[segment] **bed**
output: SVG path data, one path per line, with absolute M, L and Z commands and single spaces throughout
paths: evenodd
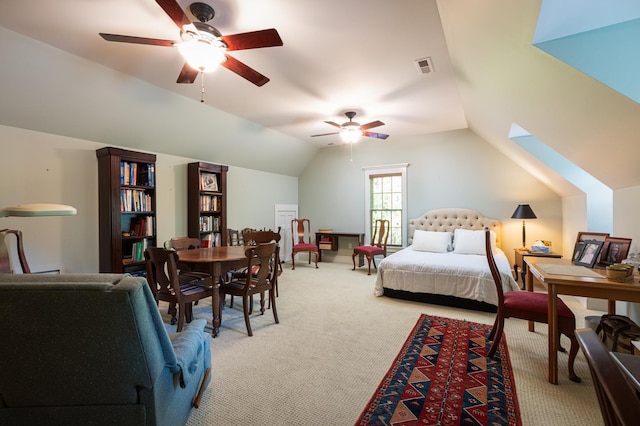
M 501 222 L 484 216 L 475 210 L 457 208 L 431 210 L 420 217 L 409 221 L 409 246 L 394 253 L 381 260 L 378 266 L 376 283 L 374 292 L 376 296 L 387 296 L 482 310 L 495 311 L 498 302 L 494 283 L 489 270 L 485 254 L 485 241 L 484 228 L 488 227 L 492 232 L 492 242 L 495 259 L 503 279 L 503 288 L 505 292 L 520 289 L 512 276 L 510 262 L 500 247 Z

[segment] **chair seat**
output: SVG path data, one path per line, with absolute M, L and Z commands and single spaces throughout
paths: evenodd
M 359 252 L 370 255 L 375 255 L 382 254 L 383 256 L 384 252 L 383 248 L 375 246 L 358 246 L 354 248 L 354 252 Z
M 300 243 L 302 244 L 297 244 L 293 245 L 293 250 L 317 250 L 317 246 L 315 244 L 307 243 Z
M 523 291 L 512 291 L 504 294 L 504 308 L 513 311 L 533 312 L 546 315 L 548 311 L 548 297 L 546 293 Z M 558 317 L 565 318 L 575 319 L 575 315 L 565 303 L 560 298 L 557 301 L 557 307 Z

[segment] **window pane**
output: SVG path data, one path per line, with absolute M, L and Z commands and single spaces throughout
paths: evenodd
M 376 219 L 386 219 L 390 221 L 390 228 L 389 245 L 402 245 L 402 209 L 403 205 L 402 182 L 402 174 L 395 175 L 373 176 L 370 179 L 370 210 L 371 226 L 374 227 Z

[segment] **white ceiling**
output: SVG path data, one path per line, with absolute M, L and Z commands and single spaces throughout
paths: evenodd
M 178 40 L 179 30 L 154 0 L 1 0 L 0 5 L 0 26 L 123 73 L 103 72 L 87 96 L 104 100 L 103 120 L 112 120 L 114 107 L 120 118 L 143 115 L 138 97 L 146 89 L 140 80 L 180 95 L 171 108 L 172 121 L 182 136 L 179 147 L 166 148 L 165 152 L 207 160 L 201 153 L 211 141 L 202 141 L 193 117 L 206 124 L 207 114 L 214 109 L 228 113 L 231 128 L 238 116 L 260 126 L 253 131 L 284 135 L 281 149 L 274 143 L 267 146 L 274 156 L 290 154 L 290 164 L 279 168 L 277 172 L 298 175 L 317 148 L 340 143 L 337 135 L 313 138 L 309 135 L 334 131 L 324 120 L 343 122 L 345 110 L 356 110 L 359 123 L 380 120 L 387 124 L 374 130 L 392 135 L 384 142 L 370 139 L 371 143 L 397 143 L 426 134 L 468 127 L 561 194 L 577 193 L 575 188 L 508 139 L 509 130 L 514 122 L 613 188 L 640 184 L 640 174 L 634 171 L 640 148 L 636 135 L 640 134 L 639 105 L 531 46 L 541 1 L 478 0 L 323 0 L 205 0 L 217 13 L 210 23 L 225 35 L 276 27 L 284 46 L 232 52 L 232 56 L 272 79 L 260 88 L 224 68 L 205 76 L 205 104 L 200 104 L 200 79 L 190 86 L 174 83 L 184 62 L 175 48 L 107 42 L 98 36 L 98 32 Z M 77 126 L 54 129 L 57 115 L 66 111 L 50 110 L 45 118 L 35 113 L 37 94 L 28 93 L 31 86 L 43 91 L 39 79 L 55 79 L 60 85 L 66 76 L 48 75 L 47 67 L 36 58 L 27 58 L 38 70 L 12 70 L 9 61 L 2 65 L 13 78 L 0 82 L 0 124 L 26 127 L 106 142 L 105 129 L 99 135 L 75 133 L 85 122 L 95 126 L 96 106 L 73 109 Z M 129 102 L 116 103 L 100 84 L 102 75 L 130 87 Z M 421 75 L 413 61 L 430 56 L 436 71 Z M 125 121 L 131 136 L 150 129 L 149 121 Z M 247 161 L 231 161 L 218 151 L 219 162 L 270 171 L 276 171 Z M 629 153 L 618 160 L 598 154 L 612 147 Z M 151 147 L 130 142 L 132 148 L 161 150 L 164 134 L 156 134 L 157 146 Z M 91 76 L 73 75 L 70 85 L 91 84 Z M 237 147 L 225 146 L 225 151 L 246 155 L 246 146 L 239 142 Z M 109 122 L 114 135 L 126 124 Z M 177 0 L 186 10 L 193 1 Z M 158 122 L 159 133 L 169 133 Z

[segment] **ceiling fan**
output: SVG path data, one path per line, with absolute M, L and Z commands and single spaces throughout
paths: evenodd
M 262 86 L 267 83 L 270 79 L 229 55 L 228 51 L 251 49 L 284 45 L 276 29 L 268 29 L 224 36 L 214 27 L 205 23 L 214 17 L 215 13 L 214 9 L 207 4 L 198 2 L 190 5 L 189 9 L 199 22 L 191 22 L 176 0 L 155 0 L 179 28 L 181 41 L 177 41 L 103 33 L 99 33 L 105 40 L 109 41 L 171 47 L 176 46 L 185 58 L 186 62 L 182 69 L 176 83 L 193 83 L 199 73 L 213 71 L 219 64 L 258 86 Z
M 338 124 L 332 121 L 326 121 L 324 122 L 340 129 L 340 131 L 336 132 L 312 135 L 312 137 L 340 134 L 342 140 L 346 143 L 350 143 L 357 142 L 360 136 L 363 136 L 380 139 L 386 139 L 389 135 L 381 133 L 369 132 L 368 129 L 384 125 L 384 123 L 378 120 L 362 125 L 352 120 L 356 115 L 357 113 L 353 111 L 348 111 L 344 114 L 350 121 L 340 124 Z

